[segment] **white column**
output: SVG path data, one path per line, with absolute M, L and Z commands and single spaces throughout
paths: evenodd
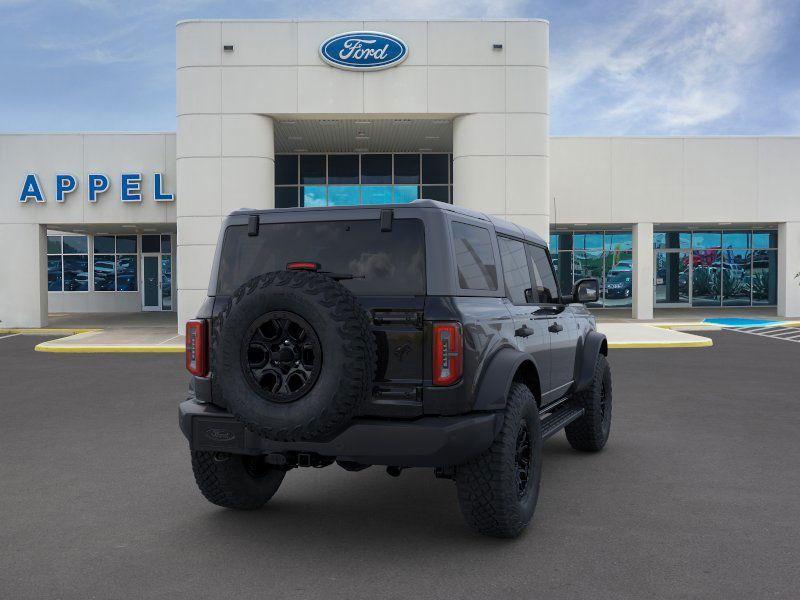
M 177 172 L 178 186 L 177 209 L 177 254 L 178 326 L 181 331 L 186 321 L 193 318 L 205 298 L 221 223 L 225 216 L 239 208 L 274 209 L 274 132 L 273 119 L 265 115 L 245 114 L 223 115 L 215 114 L 179 115 L 177 142 Z
M 638 223 L 633 226 L 632 234 L 633 248 L 633 265 L 632 280 L 633 299 L 632 318 L 642 320 L 648 320 L 653 318 L 654 291 L 653 286 L 653 223 Z
M 549 212 L 548 115 L 541 113 L 477 113 L 456 117 L 453 127 L 453 150 L 454 204 L 510 220 L 533 230 L 547 241 L 549 234 Z
M 0 281 L 4 282 L 3 289 L 0 295 L 0 328 L 19 327 L 42 327 L 47 325 L 48 313 L 46 239 L 46 228 L 37 224 L 0 224 Z
M 792 318 L 800 318 L 800 276 L 795 277 L 800 271 L 800 222 L 786 222 L 779 225 L 778 234 L 778 287 L 777 310 L 778 316 Z

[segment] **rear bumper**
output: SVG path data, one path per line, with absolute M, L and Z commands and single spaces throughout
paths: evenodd
M 501 421 L 496 413 L 478 413 L 447 417 L 425 417 L 410 421 L 366 419 L 356 419 L 343 431 L 331 440 L 323 442 L 278 442 L 265 439 L 249 431 L 229 413 L 210 404 L 200 404 L 192 400 L 181 402 L 179 409 L 179 425 L 192 450 L 229 452 L 234 454 L 311 453 L 364 464 L 433 467 L 441 467 L 458 465 L 486 450 L 491 445 Z

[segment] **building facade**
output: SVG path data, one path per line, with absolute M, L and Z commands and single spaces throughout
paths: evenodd
M 524 224 L 549 239 L 563 289 L 585 275 L 603 279 L 602 307 L 631 307 L 633 317 L 650 319 L 658 306 L 774 307 L 781 316 L 800 316 L 800 287 L 792 276 L 800 267 L 800 137 L 629 138 L 548 138 L 548 23 L 537 20 L 504 21 L 190 21 L 177 24 L 177 134 L 80 134 L 0 135 L 0 282 L 0 326 L 41 326 L 50 312 L 174 310 L 180 323 L 191 317 L 205 296 L 220 223 L 227 213 L 241 207 L 259 208 L 400 203 L 423 197 L 450 202 Z

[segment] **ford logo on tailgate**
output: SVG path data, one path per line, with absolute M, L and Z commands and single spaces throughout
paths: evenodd
M 408 47 L 402 40 L 390 34 L 368 31 L 359 31 L 343 33 L 328 39 L 320 45 L 320 54 L 323 60 L 334 67 L 353 70 L 378 70 L 394 66 L 400 63 L 407 57 Z

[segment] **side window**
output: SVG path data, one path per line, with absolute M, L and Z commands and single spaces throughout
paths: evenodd
M 498 236 L 502 266 L 506 287 L 507 297 L 516 305 L 527 304 L 532 301 L 532 284 L 524 244 L 520 241 Z
M 535 279 L 539 302 L 546 303 L 559 303 L 560 299 L 558 290 L 552 268 L 547 254 L 544 248 L 530 244 L 526 244 L 526 248 L 530 259 Z
M 454 222 L 451 225 L 455 250 L 458 273 L 459 285 L 462 289 L 475 290 L 497 290 L 497 274 L 490 232 L 486 228 Z

